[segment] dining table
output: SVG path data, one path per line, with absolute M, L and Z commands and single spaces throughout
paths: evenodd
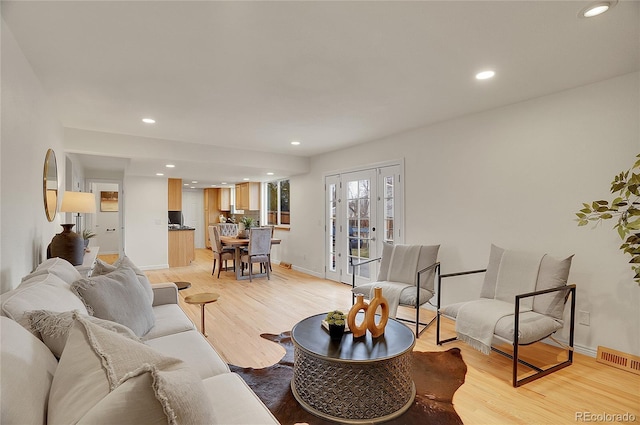
M 249 279 L 249 275 L 242 276 L 241 256 L 243 248 L 248 247 L 250 239 L 246 238 L 227 236 L 221 236 L 220 238 L 223 248 L 234 248 L 234 260 L 236 280 L 240 280 Z M 281 243 L 281 239 L 271 238 L 271 245 L 277 245 Z M 264 273 L 257 274 L 253 274 L 253 278 L 266 276 L 266 269 Z

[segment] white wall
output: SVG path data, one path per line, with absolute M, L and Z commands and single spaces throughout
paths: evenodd
M 578 284 L 577 308 L 591 313 L 591 326 L 577 325 L 576 343 L 588 351 L 601 345 L 640 355 L 640 287 L 633 281 L 628 259 L 618 248 L 621 242 L 610 222 L 596 229 L 578 228 L 573 219 L 582 202 L 611 198 L 608 187 L 616 174 L 631 167 L 640 149 L 639 115 L 639 73 L 634 73 L 598 83 L 489 111 L 460 118 L 313 158 L 310 174 L 292 177 L 292 228 L 287 245 L 281 252 L 283 260 L 316 273 L 324 273 L 323 176 L 327 172 L 401 157 L 405 159 L 406 243 L 442 244 L 439 257 L 444 272 L 486 267 L 491 242 L 508 248 L 543 251 L 559 257 L 575 254 L 569 280 Z
M 18 285 L 21 278 L 35 268 L 46 256 L 46 248 L 55 234 L 61 231 L 59 214 L 50 224 L 45 215 L 43 200 L 43 166 L 47 149 L 52 148 L 56 154 L 60 190 L 64 189 L 65 158 L 63 150 L 63 130 L 42 88 L 8 28 L 3 20 L 1 24 L 1 49 L 2 53 L 1 70 L 1 162 L 0 233 L 1 237 L 0 260 L 0 292 L 4 292 Z
M 147 269 L 168 268 L 168 231 L 167 198 L 168 188 L 166 179 L 125 176 L 123 187 L 124 195 L 124 217 L 125 253 L 140 269 Z

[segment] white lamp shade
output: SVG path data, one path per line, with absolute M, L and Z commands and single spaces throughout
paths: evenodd
M 95 195 L 92 193 L 79 192 L 65 191 L 60 209 L 61 212 L 84 213 L 96 213 L 96 204 Z

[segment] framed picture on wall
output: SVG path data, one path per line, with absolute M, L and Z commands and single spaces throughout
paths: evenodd
M 100 191 L 100 210 L 103 212 L 118 212 L 118 191 Z

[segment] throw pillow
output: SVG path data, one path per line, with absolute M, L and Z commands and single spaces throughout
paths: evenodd
M 95 264 L 92 272 L 92 276 L 95 276 L 104 275 L 117 270 L 117 267 L 108 263 L 107 263 L 102 260 L 98 258 Z
M 29 321 L 25 314 L 28 311 L 44 309 L 57 312 L 77 310 L 84 314 L 88 313 L 82 301 L 70 290 L 70 285 L 54 274 L 48 274 L 33 278 L 28 282 L 33 282 L 37 281 L 37 283 L 19 287 L 2 295 L 2 313 L 6 316 L 21 324 L 27 331 L 31 329 Z
M 542 290 L 566 286 L 573 256 L 573 255 L 561 260 L 558 260 L 546 254 L 541 263 L 538 276 L 536 290 Z M 568 291 L 559 291 L 551 293 L 535 296 L 533 302 L 533 311 L 546 315 L 551 316 L 558 320 L 562 320 L 565 303 L 565 297 Z
M 495 297 L 497 277 L 501 260 L 505 250 L 504 249 L 492 244 L 490 252 L 489 260 L 483 283 L 481 290 L 480 297 L 494 299 Z
M 84 303 L 89 314 L 99 318 L 116 322 L 128 327 L 138 336 L 143 336 L 155 325 L 155 318 L 151 304 L 148 297 L 133 270 L 125 267 L 108 274 L 79 280 L 72 284 L 71 288 Z
M 140 270 L 126 255 L 119 259 L 112 265 L 111 265 L 100 260 L 97 260 L 93 271 L 92 276 L 104 275 L 123 268 L 129 268 L 134 271 L 148 298 L 150 303 L 153 303 L 154 295 L 151 285 L 145 273 L 141 270 Z
M 32 331 L 39 333 L 42 340 L 54 355 L 58 358 L 60 358 L 67 341 L 69 332 L 74 322 L 73 315 L 80 314 L 78 311 L 57 313 L 45 310 L 37 310 L 26 313 L 31 325 Z M 120 334 L 131 339 L 139 341 L 140 339 L 134 334 L 132 330 L 118 323 L 90 316 L 84 316 L 86 320 L 104 328 Z
M 66 423 L 101 424 L 153 424 L 157 423 L 184 424 L 202 424 L 215 422 L 214 415 L 202 382 L 198 376 L 180 360 L 165 356 L 147 346 L 95 325 L 76 314 L 76 322 L 70 331 L 69 342 L 63 353 L 60 364 L 62 366 L 66 357 L 75 358 L 76 352 L 86 353 L 87 349 L 91 351 L 90 357 L 97 356 L 102 363 L 97 368 L 103 376 L 101 382 L 84 382 L 79 385 L 103 387 L 105 382 L 109 392 L 94 403 L 95 397 L 81 398 L 87 408 L 81 408 L 82 414 L 67 418 Z M 68 408 L 59 397 L 60 388 L 52 386 L 53 401 L 50 397 L 49 412 L 55 418 L 60 418 L 60 408 Z M 59 367 L 57 373 L 75 375 L 74 371 Z M 70 392 L 74 392 L 78 389 L 69 381 Z M 84 346 L 80 347 L 78 341 L 84 342 Z
M 69 284 L 82 277 L 76 268 L 71 263 L 64 259 L 58 257 L 54 257 L 46 260 L 39 265 L 32 273 L 22 278 L 22 283 L 25 283 L 34 277 L 50 274 L 54 274 L 68 284 Z
M 88 412 L 92 407 L 109 394 L 110 390 L 110 385 L 102 365 L 102 359 L 91 346 L 90 336 L 77 320 L 71 328 L 66 344 L 56 370 L 50 390 L 48 405 L 47 422 L 51 424 L 74 424 Z

